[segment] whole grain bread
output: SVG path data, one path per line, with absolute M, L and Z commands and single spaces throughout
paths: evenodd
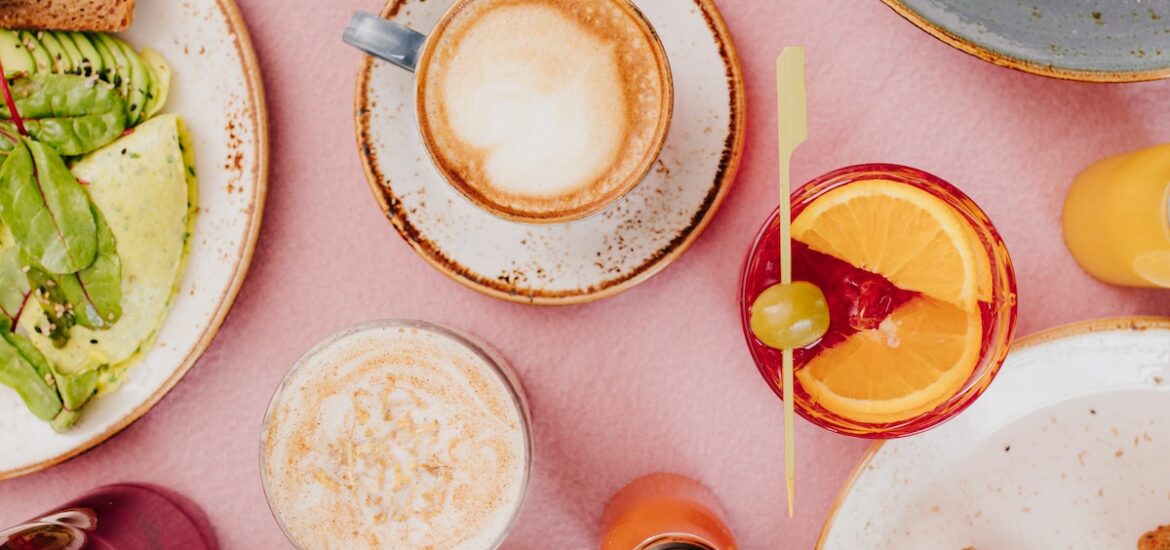
M 83 31 L 114 32 L 126 30 L 132 22 L 135 0 L 0 0 L 0 28 L 13 29 L 62 30 Z

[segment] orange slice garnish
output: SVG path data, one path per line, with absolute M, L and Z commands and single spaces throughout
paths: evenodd
M 796 375 L 798 382 L 814 403 L 839 416 L 863 423 L 886 423 L 907 420 L 933 410 L 959 392 L 972 373 L 980 358 L 982 335 L 982 321 L 978 309 L 966 310 L 943 301 L 923 296 L 911 300 L 896 310 L 875 330 L 857 332 L 838 344 L 813 357 Z
M 830 191 L 815 200 L 792 223 L 793 236 L 818 251 L 884 277 L 899 288 L 920 293 L 972 311 L 978 299 L 987 299 L 990 288 L 990 267 L 986 253 L 967 220 L 946 202 L 926 191 L 907 184 L 883 180 L 867 180 L 848 184 Z

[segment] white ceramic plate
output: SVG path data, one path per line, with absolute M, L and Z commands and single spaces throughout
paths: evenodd
M 123 36 L 138 49 L 148 46 L 161 52 L 173 66 L 174 78 L 166 111 L 182 114 L 195 141 L 200 203 L 194 242 L 180 288 L 154 347 L 129 371 L 124 385 L 114 392 L 90 402 L 76 428 L 60 435 L 28 412 L 14 392 L 0 386 L 0 480 L 50 467 L 97 445 L 139 418 L 177 383 L 207 347 L 228 312 L 247 271 L 261 221 L 266 188 L 268 150 L 263 92 L 255 55 L 239 12 L 232 0 L 138 0 L 134 25 Z
M 413 74 L 368 56 L 359 72 L 356 95 L 356 126 L 358 145 L 372 191 L 398 232 L 424 259 L 460 283 L 495 297 L 526 303 L 559 304 L 582 302 L 614 295 L 645 280 L 675 260 L 694 242 L 718 209 L 737 172 L 744 136 L 744 93 L 739 64 L 731 38 L 712 0 L 635 0 L 655 28 L 668 52 L 675 88 L 675 103 L 670 132 L 659 160 L 645 180 L 623 200 L 599 215 L 568 224 L 536 226 L 506 221 L 479 210 L 448 185 L 433 166 L 419 135 L 415 113 Z M 451 0 L 410 3 L 405 10 L 399 0 L 391 0 L 382 15 L 426 33 L 451 4 Z
M 1074 325 L 1025 339 L 1014 347 L 995 383 L 972 407 L 951 422 L 920 436 L 876 445 L 859 466 L 827 520 L 818 549 L 897 549 L 1134 548 L 1141 534 L 1170 522 L 1170 319 L 1110 319 Z

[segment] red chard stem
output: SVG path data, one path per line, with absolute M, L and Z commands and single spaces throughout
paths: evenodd
M 6 104 L 12 119 L 21 135 L 28 137 L 29 135 L 23 123 L 23 121 L 16 107 L 15 102 L 10 89 L 7 76 L 4 71 L 2 62 L 0 62 L 0 88 L 2 88 L 3 93 Z

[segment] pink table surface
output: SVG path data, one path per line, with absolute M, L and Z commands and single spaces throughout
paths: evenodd
M 182 384 L 143 419 L 90 453 L 46 472 L 0 483 L 0 525 L 16 522 L 98 484 L 128 479 L 162 483 L 189 496 L 207 510 L 225 548 L 286 548 L 261 492 L 257 454 L 259 425 L 270 394 L 291 363 L 311 344 L 345 325 L 376 318 L 421 318 L 467 329 L 496 344 L 521 374 L 534 408 L 537 462 L 529 499 L 507 549 L 595 548 L 600 514 L 608 497 L 629 479 L 653 471 L 677 471 L 713 486 L 728 508 L 731 524 L 745 549 L 811 548 L 830 506 L 866 445 L 798 422 L 799 516 L 784 518 L 780 404 L 760 380 L 743 344 L 735 302 L 736 282 L 746 248 L 773 201 L 775 175 L 773 70 L 775 56 L 785 44 L 809 47 L 810 140 L 797 154 L 794 177 L 798 182 L 843 165 L 871 161 L 898 162 L 926 169 L 958 185 L 983 205 L 1002 232 L 1017 264 L 1021 334 L 1081 319 L 1124 314 L 1170 314 L 1170 293 L 1119 289 L 1099 284 L 1080 271 L 1062 245 L 1058 211 L 1068 183 L 1078 170 L 1097 157 L 1170 140 L 1169 82 L 1128 85 L 1097 85 L 1056 81 L 997 68 L 953 50 L 906 23 L 876 0 L 719 1 L 742 56 L 748 91 L 749 127 L 743 169 L 723 209 L 694 248 L 666 271 L 632 291 L 598 303 L 550 310 L 496 301 L 454 283 L 416 257 L 385 221 L 366 187 L 352 138 L 353 81 L 360 55 L 341 44 L 340 33 L 351 11 L 378 8 L 377 0 L 240 0 L 262 62 L 271 107 L 273 159 L 265 223 L 249 279 L 215 343 Z

